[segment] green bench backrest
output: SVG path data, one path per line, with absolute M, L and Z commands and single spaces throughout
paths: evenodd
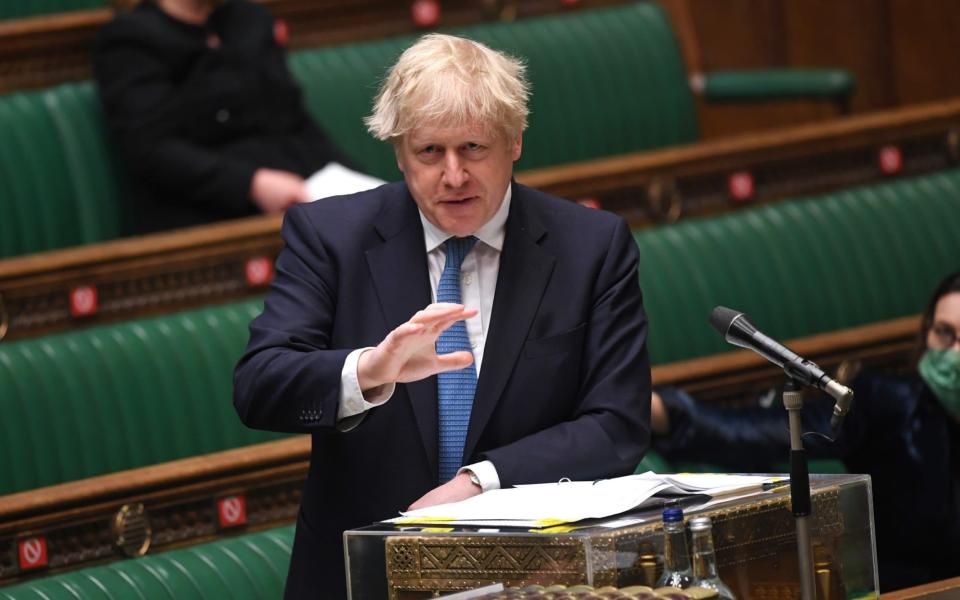
M 121 236 L 125 219 L 121 196 L 124 188 L 121 172 L 111 154 L 92 82 L 66 84 L 40 91 L 14 93 L 0 97 L 0 215 L 0 258 L 15 255 L 112 239 Z
M 692 141 L 697 135 L 694 109 L 677 44 L 664 13 L 653 3 L 638 3 L 621 7 L 501 24 L 478 25 L 456 31 L 527 58 L 533 87 L 532 112 L 520 170 Z M 112 154 L 92 83 L 86 82 L 0 96 L 0 244 L 0 258 L 117 238 L 127 230 L 124 169 Z M 391 181 L 399 177 L 391 146 L 373 139 L 365 130 L 361 119 L 369 113 L 372 98 L 386 69 L 414 38 L 401 38 L 296 52 L 289 57 L 292 70 L 303 85 L 308 108 L 360 167 Z
M 695 109 L 678 46 L 666 14 L 653 2 L 637 2 L 618 7 L 504 23 L 483 24 L 450 30 L 526 60 L 532 87 L 530 126 L 524 137 L 523 155 L 516 168 L 529 169 L 695 141 L 698 135 Z M 399 175 L 391 147 L 373 139 L 365 130 L 361 119 L 369 113 L 374 94 L 387 69 L 414 39 L 413 36 L 309 50 L 293 54 L 289 64 L 305 90 L 307 107 L 339 145 L 365 169 L 387 180 L 396 179 Z
M 52 14 L 89 9 L 103 8 L 109 6 L 109 0 L 0 0 L 0 20 Z
M 241 600 L 246 599 L 257 600 L 282 597 L 293 539 L 293 527 L 283 527 L 216 541 L 167 552 L 51 576 L 0 589 L 0 600 L 75 600 L 79 598 L 111 600 L 177 600 L 196 598 Z
M 788 339 L 922 312 L 928 296 L 941 278 L 960 267 L 960 238 L 956 226 L 960 208 L 960 169 L 851 189 L 824 195 L 787 201 L 714 218 L 687 221 L 634 234 L 640 250 L 640 278 L 650 322 L 650 350 L 653 363 L 659 364 L 733 350 L 707 323 L 712 307 L 722 305 L 746 312 L 756 326 L 772 337 Z
M 0 344 L 0 455 L 3 459 L 0 495 L 275 439 L 281 435 L 246 428 L 238 419 L 232 405 L 232 371 L 248 340 L 248 324 L 261 309 L 262 301 L 255 300 L 75 331 L 41 338 Z

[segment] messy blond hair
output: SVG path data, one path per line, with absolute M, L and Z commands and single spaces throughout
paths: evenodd
M 371 135 L 381 140 L 394 141 L 425 124 L 444 126 L 459 126 L 477 123 L 503 134 L 510 140 L 517 140 L 527 125 L 529 86 L 525 78 L 525 65 L 519 60 L 496 51 L 478 42 L 453 36 L 433 33 L 422 37 L 403 53 L 387 75 L 374 102 L 373 113 L 364 120 Z

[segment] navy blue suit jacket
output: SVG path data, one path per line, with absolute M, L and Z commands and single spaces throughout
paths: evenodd
M 431 301 L 423 231 L 416 205 L 404 182 L 357 194 L 297 206 L 287 213 L 282 232 L 286 245 L 276 261 L 276 275 L 262 313 L 250 326 L 250 343 L 235 372 L 235 405 L 242 420 L 251 427 L 313 434 L 311 467 L 303 495 L 287 589 L 288 597 L 336 597 L 343 592 L 342 531 L 391 517 L 437 485 L 438 427 L 436 377 L 398 386 L 390 401 L 368 412 L 354 429 L 344 433 L 336 427 L 341 371 L 347 354 L 358 347 L 373 346 Z M 503 487 L 524 483 L 617 476 L 631 472 L 649 445 L 650 372 L 646 346 L 647 325 L 637 278 L 638 252 L 625 221 L 611 214 L 584 208 L 514 183 L 491 318 L 464 453 L 464 464 L 488 459 L 495 465 Z

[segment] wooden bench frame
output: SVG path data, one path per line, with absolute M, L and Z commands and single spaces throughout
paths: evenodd
M 903 108 L 876 112 L 769 132 L 756 133 L 676 147 L 530 171 L 517 175 L 521 182 L 565 198 L 587 199 L 626 218 L 634 229 L 690 217 L 707 216 L 780 199 L 880 181 L 891 176 L 918 175 L 960 164 L 960 99 Z M 742 198 L 735 196 L 734 189 L 747 184 L 751 193 Z M 890 173 L 883 172 L 882 161 L 899 168 Z
M 948 600 L 960 596 L 960 577 L 952 578 L 886 593 L 880 595 L 880 600 Z
M 286 524 L 295 521 L 302 486 L 306 480 L 310 451 L 310 438 L 298 437 L 150 466 L 0 497 L 0 585 L 40 575 L 113 560 L 123 555 L 114 524 L 124 507 L 144 507 L 152 531 L 149 552 L 160 551 L 232 534 Z M 919 315 L 795 340 L 787 343 L 791 348 L 830 371 L 845 361 L 859 360 L 874 368 L 901 369 L 909 365 L 919 323 Z M 736 401 L 757 390 L 783 383 L 784 373 L 751 351 L 735 352 L 659 366 L 652 370 L 655 385 L 675 384 L 693 392 L 700 399 L 715 401 Z M 42 538 L 47 548 L 48 566 L 35 569 L 21 569 L 17 561 L 19 544 Z M 220 500 L 244 498 L 246 521 L 236 526 L 223 526 L 218 510 Z
M 720 213 L 792 196 L 877 180 L 883 177 L 875 161 L 881 148 L 900 148 L 904 175 L 925 173 L 955 165 L 960 149 L 960 99 L 947 102 L 856 117 L 769 134 L 755 135 L 517 174 L 518 181 L 570 199 L 590 196 L 607 208 L 624 214 L 635 229 L 655 222 Z M 271 264 L 281 247 L 279 217 L 254 217 L 248 219 L 26 256 L 0 261 L 0 340 L 11 340 L 91 325 L 262 295 L 272 269 Z M 752 201 L 732 201 L 727 190 L 727 181 L 736 174 L 749 173 L 756 183 Z

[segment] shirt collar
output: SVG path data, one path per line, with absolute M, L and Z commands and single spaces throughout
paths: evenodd
M 491 219 L 482 226 L 473 234 L 480 241 L 501 252 L 505 235 L 505 224 L 509 213 L 509 209 L 512 197 L 512 183 L 507 186 L 501 206 Z M 420 219 L 423 226 L 427 253 L 431 252 L 447 241 L 451 236 L 430 222 L 418 208 Z

